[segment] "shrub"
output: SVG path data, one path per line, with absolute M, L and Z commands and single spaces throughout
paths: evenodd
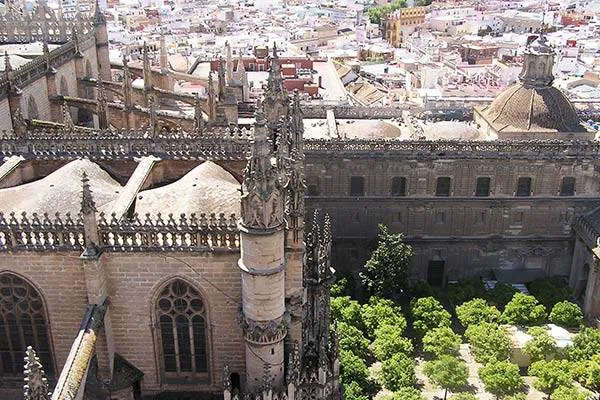
M 333 284 L 330 289 L 330 296 L 333 297 L 337 297 L 348 296 L 351 294 L 350 285 L 349 281 L 347 277 L 342 277 Z
M 600 354 L 600 329 L 594 328 L 584 328 L 573 338 L 573 343 L 567 350 L 569 360 L 574 361 L 586 361 L 591 359 L 593 355 Z
M 413 321 L 413 325 L 416 331 L 422 336 L 429 330 L 439 327 L 450 327 L 451 318 L 450 314 L 444 308 L 440 302 L 432 297 L 426 297 L 418 299 L 412 303 L 411 310 Z
M 527 342 L 524 347 L 524 352 L 530 356 L 532 362 L 549 359 L 555 356 L 558 350 L 555 339 L 549 335 L 545 328 L 539 327 L 533 327 L 528 330 L 528 334 L 532 336 L 532 339 Z
M 499 310 L 503 310 L 513 297 L 515 293 L 520 292 L 510 284 L 502 283 L 497 283 L 493 289 L 488 292 L 488 298 L 492 304 L 496 305 Z
M 369 303 L 362 306 L 362 318 L 365 329 L 366 336 L 372 339 L 374 336 L 376 330 L 383 325 L 393 325 L 399 328 L 402 334 L 406 328 L 407 324 L 400 307 L 396 306 L 393 301 L 376 297 L 371 297 Z
M 384 386 L 388 389 L 393 391 L 397 391 L 404 387 L 413 387 L 416 383 L 416 379 L 413 360 L 405 355 L 400 353 L 393 356 L 393 357 L 382 362 L 381 379 Z
M 461 392 L 463 393 L 458 393 L 453 395 L 448 399 L 450 400 L 477 400 L 476 396 L 470 393 L 466 392 Z
M 409 338 L 404 337 L 400 328 L 394 325 L 388 325 L 386 324 L 377 329 L 375 333 L 375 339 L 371 346 L 371 348 L 376 357 L 380 361 L 387 360 L 397 353 L 401 353 L 409 356 L 413 351 L 413 345 Z
M 511 324 L 527 326 L 540 324 L 544 322 L 546 318 L 546 311 L 544 306 L 538 303 L 537 299 L 535 297 L 521 293 L 516 293 L 511 301 L 506 306 L 501 318 L 506 322 Z
M 498 397 L 503 397 L 516 394 L 522 390 L 524 382 L 520 375 L 518 366 L 508 361 L 495 361 L 487 364 L 479 370 L 479 375 L 487 391 Z
M 568 286 L 568 283 L 562 277 L 550 277 L 535 280 L 527 285 L 529 292 L 542 304 L 548 309 L 551 309 L 556 303 L 571 299 L 571 290 Z
M 588 399 L 589 392 L 580 390 L 573 387 L 569 387 L 561 386 L 555 390 L 552 394 L 552 400 L 584 400 Z
M 488 305 L 487 301 L 480 298 L 476 298 L 466 302 L 456 308 L 456 313 L 459 320 L 465 328 L 473 324 L 477 324 L 483 322 L 497 322 L 500 316 L 500 313 L 496 307 Z
M 585 386 L 595 391 L 600 390 L 600 354 L 593 356 L 588 362 L 582 363 L 585 368 L 582 372 L 582 380 Z
M 395 392 L 391 395 L 383 398 L 380 400 L 425 400 L 425 397 L 421 394 L 419 390 L 411 387 L 404 387 Z
M 580 327 L 583 323 L 583 314 L 580 307 L 576 304 L 568 301 L 562 301 L 555 304 L 551 311 L 549 318 L 551 322 L 564 327 L 572 327 L 570 328 Z
M 350 351 L 351 352 L 363 359 L 369 358 L 370 354 L 369 346 L 370 344 L 369 340 L 365 338 L 361 331 L 345 322 L 338 322 L 337 329 L 339 340 L 339 346 L 340 350 Z
M 485 364 L 492 361 L 499 361 L 506 360 L 509 356 L 511 347 L 511 343 L 509 338 L 505 331 L 495 324 L 484 322 L 483 323 L 469 326 L 465 332 L 465 336 L 471 345 L 476 361 Z
M 468 278 L 462 279 L 455 283 L 448 285 L 448 296 L 450 300 L 454 305 L 458 305 L 475 298 L 481 298 L 486 296 L 486 292 L 484 282 L 479 278 L 474 277 L 472 278 Z
M 426 362 L 424 368 L 425 373 L 433 384 L 442 388 L 445 392 L 444 398 L 446 399 L 448 391 L 455 392 L 464 388 L 467 384 L 467 380 L 469 373 L 466 363 L 459 358 L 447 355 L 442 355 L 439 359 L 432 361 Z
M 447 355 L 454 355 L 458 353 L 461 342 L 460 336 L 454 333 L 450 327 L 442 327 L 440 328 L 436 328 L 427 332 L 423 338 L 423 350 L 436 356 Z
M 537 378 L 534 382 L 534 387 L 539 390 L 549 395 L 562 386 L 571 387 L 573 380 L 573 374 L 571 370 L 571 363 L 565 360 L 552 360 L 550 361 L 537 361 L 530 365 L 528 372 L 531 375 Z
M 352 300 L 349 296 L 344 296 L 342 297 L 337 297 L 331 298 L 330 302 L 331 312 L 333 319 L 339 322 L 344 322 L 361 330 L 364 330 L 361 312 L 361 306 L 356 300 Z
M 367 385 L 368 370 L 364 360 L 353 353 L 349 351 L 340 350 L 340 366 L 341 364 L 340 374 L 342 383 L 347 384 L 345 383 L 355 382 L 362 388 L 366 387 Z
M 368 396 L 364 394 L 362 387 L 356 382 L 351 382 L 343 385 L 344 390 L 344 400 L 369 400 Z
M 439 294 L 438 290 L 430 285 L 424 281 L 418 281 L 411 286 L 409 290 L 410 296 L 412 298 L 431 297 L 438 298 Z

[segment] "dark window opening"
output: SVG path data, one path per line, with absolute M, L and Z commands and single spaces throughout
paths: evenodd
M 406 178 L 404 177 L 394 177 L 393 179 L 392 177 L 391 188 L 391 192 L 392 196 L 406 196 Z
M 364 191 L 364 177 L 354 176 L 353 175 L 350 179 L 350 195 L 353 196 L 364 196 L 365 192 Z
M 5 273 L 0 276 L 0 377 L 22 377 L 23 371 L 23 360 L 27 347 L 31 346 L 36 352 L 47 374 L 53 377 L 54 371 L 44 306 L 41 296 L 34 287 L 21 278 L 13 274 Z
M 204 373 L 208 371 L 206 327 L 204 303 L 199 293 L 193 288 L 182 280 L 175 280 L 164 289 L 159 297 L 156 307 L 159 322 L 160 342 L 162 346 L 162 366 L 165 373 L 170 376 L 186 376 L 193 373 Z
M 427 278 L 427 282 L 432 286 L 443 286 L 444 280 L 444 274 L 445 262 L 442 260 L 433 260 L 429 261 Z
M 437 179 L 436 192 L 436 196 L 446 196 L 446 197 L 450 195 L 450 190 L 451 178 L 449 177 L 438 177 Z
M 315 178 L 313 179 L 309 179 L 307 187 L 307 195 L 310 196 L 319 196 L 320 194 L 320 180 L 319 178 Z
M 519 177 L 518 180 L 517 187 L 516 196 L 530 196 L 531 194 L 531 184 L 532 178 L 528 177 Z
M 560 192 L 560 196 L 574 196 L 575 192 L 575 178 L 573 177 L 563 177 L 561 184 Z
M 490 183 L 491 179 L 488 177 L 478 177 L 477 180 L 476 187 L 475 196 L 484 197 L 486 197 L 490 195 Z

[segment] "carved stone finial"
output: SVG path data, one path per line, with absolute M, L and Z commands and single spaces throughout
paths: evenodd
M 204 126 L 205 126 L 204 122 L 203 113 L 201 106 L 201 101 L 199 96 L 197 96 L 195 100 L 194 126 L 194 129 L 196 133 L 202 133 L 204 130 Z
M 156 136 L 158 133 L 159 127 L 158 120 L 156 112 L 156 105 L 155 101 L 154 96 L 150 95 L 148 99 L 148 111 L 149 123 L 148 125 L 151 133 Z
M 24 388 L 24 400 L 47 400 L 50 398 L 50 394 L 47 381 L 43 367 L 40 361 L 32 347 L 28 345 L 26 352 L 24 371 L 25 378 L 24 379 L 25 383 Z
M 76 56 L 81 56 L 79 39 L 78 34 L 77 27 L 75 24 L 72 28 L 72 40 L 74 44 L 75 57 Z
M 95 0 L 95 9 L 93 17 L 93 25 L 96 26 L 102 25 L 106 25 L 106 19 L 100 8 L 99 1 Z
M 148 47 L 146 41 L 143 44 L 142 59 L 143 57 L 143 69 L 144 89 L 147 91 L 152 89 L 152 78 L 150 62 L 148 51 Z
M 99 76 L 97 79 L 97 112 L 99 127 L 101 129 L 106 129 L 109 127 L 108 110 L 108 106 L 104 86 L 102 78 Z
M 229 365 L 225 364 L 223 371 L 223 375 L 222 379 L 223 389 L 228 391 L 231 392 L 232 388 L 231 373 Z
M 12 120 L 13 130 L 17 138 L 21 138 L 25 137 L 28 129 L 28 124 L 23 115 L 20 109 L 21 108 L 17 108 L 14 113 L 11 114 Z
M 67 106 L 66 101 L 63 101 L 62 106 L 61 104 L 62 120 L 64 132 L 71 133 L 74 131 L 75 127 L 74 123 L 71 117 L 71 115 L 69 111 L 69 107 Z
M 88 215 L 97 212 L 97 211 L 90 187 L 89 183 L 89 179 L 85 171 L 84 171 L 81 178 L 82 186 L 82 191 L 81 214 Z

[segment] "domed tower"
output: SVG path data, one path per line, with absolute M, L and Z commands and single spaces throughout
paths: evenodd
M 558 89 L 552 86 L 553 80 L 554 50 L 547 42 L 546 38 L 542 32 L 536 40 L 528 44 L 524 52 L 523 66 L 517 83 L 512 85 L 499 94 L 489 106 L 474 109 L 474 120 L 478 123 L 480 132 L 489 138 L 530 140 L 535 139 L 592 139 L 592 133 L 588 131 L 581 125 L 575 108 L 565 95 Z
M 284 319 L 285 305 L 285 216 L 285 173 L 282 165 L 278 165 L 279 160 L 273 152 L 273 146 L 269 143 L 267 122 L 260 104 L 256 113 L 252 153 L 247 165 L 242 186 L 240 232 L 241 257 L 238 264 L 242 272 L 243 327 L 246 346 L 246 392 L 255 393 L 262 389 L 265 384 L 275 388 L 282 387 L 284 380 L 284 341 L 287 331 Z

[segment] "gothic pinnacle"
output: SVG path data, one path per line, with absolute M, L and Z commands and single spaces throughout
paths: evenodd
M 89 183 L 89 180 L 85 171 L 84 171 L 81 178 L 82 186 L 82 191 L 81 214 L 87 215 L 93 213 L 97 211 L 95 205 Z

